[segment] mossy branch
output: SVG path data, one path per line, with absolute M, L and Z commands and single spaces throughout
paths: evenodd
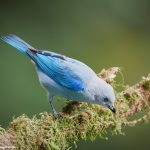
M 63 150 L 71 148 L 72 143 L 76 145 L 77 141 L 82 140 L 88 140 L 86 139 L 94 140 L 98 137 L 106 139 L 109 132 L 113 134 L 123 134 L 122 129 L 125 126 L 134 126 L 138 123 L 148 121 L 150 114 L 149 108 L 150 102 L 150 75 L 146 76 L 148 77 L 143 77 L 141 81 L 133 86 L 127 87 L 121 92 L 116 93 L 117 97 L 116 103 L 116 107 L 117 111 L 115 115 L 108 110 L 107 108 L 103 108 L 98 105 L 94 105 L 85 103 L 69 102 L 67 104 L 63 109 L 61 113 L 65 118 L 61 121 L 53 117 L 52 115 L 45 112 L 35 116 L 31 119 L 27 116 L 25 114 L 21 116 L 14 119 L 9 125 L 6 131 L 0 127 L 0 146 L 14 146 L 18 149 L 29 149 L 38 149 Z M 119 68 L 115 67 L 107 70 L 102 70 L 102 72 L 98 75 L 111 84 L 115 86 L 115 80 L 116 75 L 120 70 Z M 134 116 L 140 112 L 142 112 L 143 115 L 138 118 Z

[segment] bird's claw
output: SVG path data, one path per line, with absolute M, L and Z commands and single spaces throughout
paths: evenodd
M 61 120 L 63 120 L 64 117 L 54 109 L 52 109 L 52 113 L 55 118 Z
M 55 112 L 54 114 L 53 112 L 53 115 L 55 118 L 60 120 L 61 121 L 65 118 L 59 113 Z

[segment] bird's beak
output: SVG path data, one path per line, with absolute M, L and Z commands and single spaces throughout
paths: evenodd
M 113 107 L 109 106 L 107 107 L 114 113 L 116 113 L 116 109 L 112 106 Z

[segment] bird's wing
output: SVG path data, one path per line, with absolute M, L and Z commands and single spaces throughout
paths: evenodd
M 82 80 L 79 75 L 78 71 L 80 70 L 80 66 L 79 66 L 73 61 L 71 61 L 64 56 L 52 52 L 44 51 L 35 51 L 36 55 L 36 63 L 38 67 L 52 79 L 57 83 L 62 86 L 69 89 L 76 91 L 80 91 L 84 90 L 84 84 Z

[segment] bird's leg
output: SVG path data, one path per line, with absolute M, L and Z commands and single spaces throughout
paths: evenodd
M 55 117 L 61 119 L 64 117 L 58 113 L 57 112 L 52 103 L 53 99 L 53 96 L 49 94 L 48 97 L 49 102 L 52 109 L 52 113 L 54 116 Z
M 52 109 L 52 112 L 54 116 L 58 116 L 56 115 L 58 114 L 54 107 L 52 103 L 53 99 L 53 96 L 49 94 L 48 96 L 48 100 Z

